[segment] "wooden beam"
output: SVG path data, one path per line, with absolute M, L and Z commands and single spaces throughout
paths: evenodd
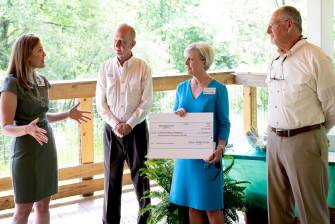
M 103 164 L 102 162 L 98 163 L 84 164 L 77 166 L 73 167 L 69 167 L 60 169 L 58 174 L 59 178 L 59 181 L 67 180 L 72 179 L 85 177 L 90 176 L 99 175 L 104 173 L 104 169 Z
M 96 80 L 91 80 L 77 81 L 79 80 L 57 81 L 51 82 L 51 88 L 49 92 L 49 99 L 54 100 L 63 99 L 82 98 L 86 98 L 95 97 L 96 84 Z M 191 76 L 184 74 L 174 74 L 170 75 L 160 76 L 153 77 L 153 81 L 154 91 L 158 91 L 175 90 L 178 84 L 183 81 L 191 78 Z M 235 72 L 208 72 L 212 77 L 221 82 L 227 84 L 235 84 Z
M 257 102 L 256 91 L 256 87 L 252 87 L 244 86 L 243 89 L 243 100 L 244 120 L 244 127 L 245 131 L 249 130 L 252 127 L 256 129 L 257 129 Z
M 51 86 L 52 86 L 49 91 L 49 99 L 52 100 L 64 99 L 81 98 L 85 98 L 94 97 L 95 95 L 96 84 L 96 80 L 93 80 L 79 81 L 78 80 L 74 81 L 68 80 L 70 81 L 59 81 L 51 82 Z
M 227 85 L 235 84 L 236 82 L 235 78 L 236 76 L 235 72 L 209 72 L 209 76 L 210 75 L 215 79 L 218 81 L 219 81 Z
M 58 190 L 58 193 L 52 196 L 52 199 L 57 199 L 67 197 L 84 194 L 90 193 L 96 191 L 103 190 L 104 188 L 104 181 L 101 177 L 100 179 L 96 179 L 86 180 L 78 183 L 63 185 L 65 186 L 60 186 Z
M 12 178 L 10 177 L 2 177 L 4 178 L 0 178 L 0 192 L 3 191 L 7 191 L 12 189 Z
M 58 193 L 52 196 L 52 199 L 56 199 L 73 196 L 78 195 L 86 194 L 91 192 L 103 190 L 104 188 L 104 180 L 105 179 L 102 178 L 98 179 L 93 179 L 80 182 L 79 183 L 67 184 L 59 187 Z M 0 196 L 0 210 L 8 209 L 14 207 L 14 199 L 13 195 L 8 195 L 4 196 Z M 131 176 L 129 172 L 128 172 L 123 175 L 123 185 L 127 185 L 132 184 Z
M 238 72 L 240 73 L 236 73 L 235 82 L 234 84 L 246 86 L 253 87 L 265 87 L 267 86 L 265 82 L 266 76 L 266 74 L 264 73 L 260 73 Z
M 52 100 L 63 99 L 82 98 L 86 98 L 95 97 L 96 84 L 96 80 L 76 81 L 71 80 L 69 81 L 63 81 L 51 82 L 52 87 L 49 92 L 49 98 Z M 266 86 L 265 81 L 266 74 L 264 73 L 238 72 L 239 73 L 231 72 L 209 72 L 210 75 L 217 80 L 225 84 L 234 84 L 250 86 L 256 87 L 257 86 L 263 87 Z M 154 91 L 158 91 L 175 90 L 178 83 L 191 78 L 191 76 L 184 74 L 172 74 L 174 75 L 161 76 L 153 77 L 153 81 Z
M 13 208 L 14 208 L 14 199 L 13 195 L 6 195 L 8 196 L 4 196 L 0 197 L 0 210 L 8 209 Z
M 158 91 L 175 90 L 178 84 L 183 81 L 187 80 L 191 78 L 191 76 L 184 74 L 177 74 L 179 75 L 174 75 L 158 77 L 153 77 L 153 83 L 154 91 Z M 233 72 L 209 72 L 210 75 L 215 79 L 223 83 L 228 84 L 233 84 L 235 81 L 235 76 Z
M 100 175 L 104 173 L 103 161 L 99 163 L 83 164 L 78 166 L 70 167 L 63 168 L 59 169 L 58 174 L 59 181 L 61 181 L 79 178 L 90 176 Z M 12 181 L 11 177 L 2 177 L 4 178 L 0 178 L 0 192 L 11 190 L 12 190 Z M 128 168 L 127 164 L 125 163 L 124 167 L 125 171 L 125 173 Z
M 80 160 L 82 164 L 93 163 L 94 161 L 94 146 L 93 119 L 93 102 L 92 98 L 81 98 L 79 99 L 80 105 L 80 109 L 82 110 L 91 112 L 92 113 L 86 116 L 89 116 L 91 120 L 87 122 L 82 122 L 80 125 L 80 136 L 81 142 L 80 140 L 81 148 L 81 156 Z

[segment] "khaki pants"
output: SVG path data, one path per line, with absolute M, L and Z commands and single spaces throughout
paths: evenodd
M 297 207 L 299 220 L 303 224 L 329 224 L 329 216 L 327 203 L 328 185 L 328 139 L 327 139 L 325 130 L 322 126 L 322 128 L 299 134 L 292 137 L 280 137 L 270 130 L 268 132 L 267 162 L 268 166 L 267 170 L 268 182 L 268 202 L 269 224 L 294 224 L 294 207 Z

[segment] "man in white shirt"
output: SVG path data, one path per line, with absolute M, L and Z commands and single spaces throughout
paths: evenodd
M 308 42 L 302 37 L 301 18 L 299 11 L 292 6 L 285 6 L 276 10 L 272 15 L 267 31 L 272 41 L 278 48 L 278 56 L 273 59 L 269 67 L 267 79 L 269 94 L 269 124 L 267 158 L 268 168 L 268 207 L 270 224 L 289 224 L 294 223 L 294 207 L 297 207 L 300 223 L 307 224 L 329 224 L 329 218 L 327 202 L 328 184 L 328 140 L 326 134 L 335 123 L 335 76 L 331 59 L 318 47 Z
M 143 167 L 148 146 L 148 130 L 145 118 L 150 110 L 152 103 L 152 94 L 153 90 L 152 83 L 151 71 L 148 65 L 141 59 L 134 57 L 131 50 L 135 45 L 135 32 L 134 28 L 126 24 L 121 24 L 117 29 L 114 35 L 114 48 L 116 56 L 108 60 L 100 66 L 99 75 L 97 83 L 96 98 L 97 111 L 101 116 L 105 123 L 104 136 L 104 144 L 105 190 L 103 210 L 103 224 L 120 224 L 122 180 L 124 161 L 128 164 L 139 204 L 139 209 L 143 209 L 146 205 L 150 204 L 150 199 L 142 199 L 145 191 L 149 190 L 149 180 L 139 174 L 139 169 Z M 138 216 L 138 223 L 146 223 L 148 214 Z

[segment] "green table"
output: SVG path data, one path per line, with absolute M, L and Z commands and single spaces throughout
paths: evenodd
M 240 150 L 234 149 L 230 151 L 229 150 L 224 154 L 233 156 L 235 159 L 235 163 L 230 173 L 233 178 L 237 180 L 249 181 L 250 183 L 246 189 L 246 196 L 247 210 L 253 213 L 259 212 L 263 216 L 267 214 L 267 184 L 266 161 L 266 152 L 260 150 L 256 150 L 251 147 L 247 144 L 243 145 L 244 150 Z M 335 206 L 335 161 L 329 163 L 329 185 L 328 202 L 329 206 Z M 266 223 L 266 217 L 256 217 L 258 221 L 248 223 Z M 330 152 L 331 156 L 334 156 L 335 152 Z M 235 146 L 233 148 L 241 148 Z M 248 219 L 256 219 L 252 217 Z M 263 220 L 258 220 L 260 218 Z M 230 161 L 226 161 L 227 163 Z

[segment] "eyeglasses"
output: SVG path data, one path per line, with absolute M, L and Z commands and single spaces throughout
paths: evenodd
M 277 80 L 275 81 L 285 80 L 284 68 L 284 63 L 287 58 L 287 54 L 279 63 L 279 59 L 282 58 L 279 56 L 273 60 L 272 61 L 270 65 L 270 80 Z M 280 69 L 277 67 L 280 66 Z

